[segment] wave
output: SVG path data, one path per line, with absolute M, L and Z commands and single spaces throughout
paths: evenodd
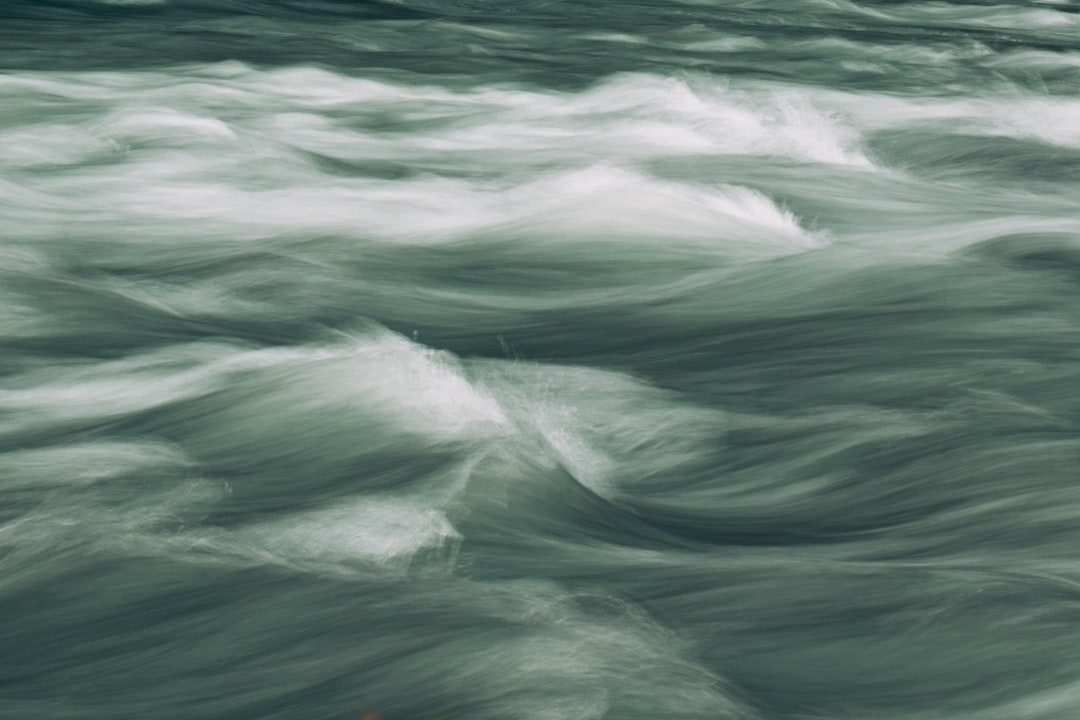
M 1075 18 L 1069 3 L 695 2 L 625 4 L 408 0 L 400 2 L 16 0 L 0 35 L 0 385 L 0 714 L 16 718 L 370 718 L 427 720 L 931 718 L 1060 720 L 1076 703 L 1078 393 L 1080 243 Z

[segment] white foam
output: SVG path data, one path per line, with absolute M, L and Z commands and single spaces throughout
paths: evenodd
M 517 189 L 491 195 L 486 208 L 471 214 L 482 221 L 475 226 L 461 228 L 462 233 L 488 232 L 501 237 L 529 238 L 534 242 L 577 244 L 585 240 L 604 243 L 638 239 L 650 243 L 660 242 L 674 251 L 680 244 L 704 253 L 761 255 L 800 251 L 824 246 L 825 240 L 802 229 L 794 216 L 757 191 L 729 185 L 706 186 L 664 181 L 614 167 L 599 166 L 542 178 Z
M 545 364 L 474 361 L 469 364 L 470 372 L 481 386 L 499 400 L 506 413 L 513 418 L 523 434 L 518 443 L 519 451 L 546 453 L 575 476 L 577 480 L 598 494 L 613 498 L 622 493 L 632 493 L 651 478 L 664 475 L 677 466 L 700 459 L 726 433 L 726 414 L 698 407 L 684 398 L 678 397 L 619 372 Z M 530 449 L 527 433 L 534 433 L 543 442 L 535 449 Z
M 812 12 L 816 9 L 860 15 L 894 26 L 916 25 L 924 27 L 930 25 L 949 28 L 992 28 L 1019 33 L 1037 31 L 1050 34 L 1041 37 L 1056 37 L 1067 40 L 1073 39 L 1070 32 L 1080 21 L 1073 13 L 1061 12 L 1049 7 L 1020 7 L 1008 4 L 990 5 L 980 5 L 978 12 L 972 12 L 971 7 L 947 2 L 935 2 L 903 3 L 890 6 L 877 5 L 869 6 L 846 0 L 804 0 L 807 12 Z M 1038 4 L 1047 5 L 1066 4 L 1071 0 L 1035 0 Z
M 807 91 L 788 89 L 762 91 L 732 88 L 726 82 L 694 77 L 670 78 L 628 73 L 577 95 L 488 90 L 477 97 L 494 110 L 490 121 L 444 135 L 443 144 L 476 150 L 500 148 L 539 154 L 559 148 L 563 156 L 578 157 L 587 162 L 699 153 L 771 155 L 806 161 L 869 165 L 856 148 L 857 138 L 838 119 L 817 108 Z
M 136 442 L 104 441 L 83 443 L 40 449 L 15 451 L 0 455 L 0 486 L 10 489 L 16 487 L 43 487 L 69 485 L 90 485 L 124 475 L 137 475 L 145 472 L 192 468 L 192 461 L 175 446 L 154 442 Z
M 263 523 L 214 540 L 217 545 L 232 545 L 231 551 L 252 554 L 265 560 L 287 563 L 313 563 L 318 566 L 340 566 L 358 562 L 400 569 L 408 567 L 419 554 L 430 553 L 451 566 L 462 538 L 442 511 L 414 498 L 368 497 L 335 505 L 331 508 L 292 515 L 282 520 Z
M 201 142 L 236 141 L 236 135 L 226 123 L 216 118 L 194 115 L 167 108 L 148 108 L 119 113 L 103 120 L 98 132 L 121 146 L 142 143 L 165 142 L 183 146 Z
M 115 146 L 106 139 L 95 136 L 77 127 L 56 123 L 41 123 L 28 128 L 10 130 L 4 133 L 5 142 L 0 147 L 0 166 L 17 169 L 48 165 L 67 165 L 79 163 L 115 151 Z
M 520 639 L 501 642 L 486 653 L 481 665 L 452 670 L 445 680 L 450 683 L 485 688 L 493 685 L 499 690 L 482 694 L 496 699 L 488 707 L 494 716 L 522 718 L 526 720 L 596 720 L 629 711 L 651 717 L 745 717 L 744 709 L 725 694 L 722 680 L 684 656 L 686 645 L 632 606 L 606 596 L 580 597 L 546 584 L 531 582 L 493 588 L 487 603 L 491 614 L 510 620 L 517 627 Z M 557 703 L 548 689 L 556 686 L 560 689 Z M 601 605 L 603 612 L 587 612 L 588 605 Z
M 0 99 L 32 106 L 44 97 L 69 99 L 64 122 L 0 132 L 0 168 L 73 165 L 72 170 L 35 179 L 36 201 L 19 202 L 8 223 L 16 237 L 32 239 L 89 231 L 140 244 L 179 235 L 236 242 L 289 232 L 402 239 L 447 237 L 484 224 L 492 204 L 516 203 L 526 216 L 532 204 L 528 197 L 558 165 L 573 184 L 574 173 L 597 167 L 627 167 L 661 157 L 739 154 L 868 167 L 858 145 L 858 136 L 842 117 L 820 104 L 815 93 L 780 86 L 739 89 L 703 76 L 678 79 L 629 74 L 575 94 L 493 88 L 463 92 L 358 79 L 308 67 L 260 72 L 235 63 L 173 73 L 52 73 L 0 79 Z M 750 206 L 757 219 L 773 213 L 747 191 L 728 203 L 724 188 L 707 199 L 699 188 L 658 188 L 652 196 L 683 194 L 692 218 L 695 204 L 738 215 L 737 206 Z M 314 154 L 357 168 L 356 176 L 329 174 L 312 161 Z M 362 172 L 379 164 L 414 170 L 415 175 L 388 179 Z M 460 177 L 437 177 L 423 171 L 475 171 Z M 53 212 L 34 214 L 34 206 L 48 205 Z M 503 175 L 497 183 L 483 178 L 493 172 Z M 627 210 L 607 203 L 606 210 Z
M 971 12 L 970 8 L 943 2 L 905 4 L 895 16 L 902 17 L 909 16 L 944 21 L 958 27 L 985 27 L 1012 31 L 1049 30 L 1069 30 L 1080 26 L 1080 17 L 1072 13 L 1063 12 L 1050 8 L 1028 7 L 1019 7 L 1005 4 L 980 7 L 979 12 Z
M 717 37 L 689 42 L 681 45 L 687 49 L 702 52 L 723 52 L 727 53 L 763 49 L 767 47 L 766 43 L 758 38 L 747 36 L 729 36 L 727 37 Z
M 165 405 L 211 397 L 212 404 L 192 411 L 179 407 L 177 421 L 184 425 L 185 446 L 201 460 L 246 453 L 301 453 L 305 466 L 315 465 L 324 454 L 350 457 L 390 445 L 397 449 L 465 442 L 465 448 L 514 435 L 515 429 L 495 398 L 466 379 L 459 361 L 448 353 L 434 351 L 386 331 L 377 330 L 330 345 L 293 348 L 245 349 L 215 343 L 180 346 L 128 359 L 76 367 L 56 367 L 6 378 L 10 387 L 0 391 L 0 404 L 13 411 L 0 430 L 62 431 L 75 422 L 98 422 Z M 65 499 L 33 516 L 49 526 L 65 523 L 86 530 L 88 542 L 101 542 L 131 552 L 193 557 L 191 552 L 223 562 L 282 564 L 315 572 L 348 573 L 355 564 L 404 570 L 420 555 L 435 557 L 437 566 L 451 566 L 461 537 L 443 511 L 468 477 L 469 462 L 425 483 L 416 482 L 395 495 L 368 495 L 233 531 L 197 531 L 162 535 L 158 530 L 176 523 L 188 506 L 218 497 L 221 487 L 205 481 L 150 488 L 135 501 L 114 507 L 108 499 L 76 518 Z M 192 468 L 195 464 L 168 444 L 104 442 L 6 454 L 0 463 L 6 487 L 90 486 L 118 476 Z M 24 541 L 26 523 L 6 528 L 9 537 Z
M 834 93 L 826 100 L 857 120 L 859 125 L 869 130 L 892 129 L 906 126 L 925 127 L 979 135 L 1030 138 L 1069 147 L 1080 147 L 1080 100 L 1067 97 L 1046 97 L 1022 95 L 974 98 L 908 98 L 889 95 Z
M 291 408 L 281 414 L 292 419 L 305 410 L 318 411 L 328 407 L 350 408 L 363 413 L 379 413 L 401 430 L 447 441 L 506 431 L 507 421 L 496 401 L 469 385 L 452 355 L 422 347 L 390 332 L 377 332 L 335 345 L 285 349 L 241 350 L 233 346 L 207 343 L 178 346 L 128 359 L 79 366 L 50 368 L 19 375 L 0 391 L 0 406 L 11 411 L 11 419 L 0 424 L 0 432 L 122 416 L 228 388 L 244 388 L 235 384 L 238 373 L 261 373 L 251 381 L 261 392 L 243 395 L 245 406 L 237 405 L 236 412 L 256 414 L 272 408 Z
M 381 418 L 385 426 L 400 432 L 413 433 L 435 441 L 456 441 L 470 438 L 498 436 L 509 431 L 509 423 L 495 400 L 472 385 L 462 374 L 458 361 L 449 353 L 432 350 L 390 332 L 380 331 L 345 339 L 341 344 L 312 348 L 257 350 L 225 358 L 220 367 L 228 371 L 251 369 L 262 373 L 255 382 L 266 390 L 247 401 L 248 408 L 237 406 L 237 412 L 260 415 L 270 408 L 289 407 L 287 424 L 296 425 L 306 412 L 320 413 L 328 409 L 344 412 L 343 418 L 360 415 Z M 346 424 L 339 431 L 353 433 Z
M 0 406 L 12 412 L 14 417 L 6 422 L 0 421 L 0 433 L 37 427 L 42 428 L 62 426 L 66 423 L 113 418 L 159 406 L 204 392 L 213 387 L 214 368 L 206 363 L 220 352 L 216 346 L 208 344 L 182 347 L 122 360 L 37 370 L 8 378 L 6 388 L 0 386 Z
M 341 356 L 345 363 L 338 366 L 346 375 L 333 381 L 334 391 L 352 396 L 364 402 L 388 407 L 406 427 L 447 439 L 464 438 L 476 432 L 501 434 L 509 430 L 509 422 L 495 400 L 468 382 L 454 357 L 448 353 L 432 350 L 394 334 L 386 333 L 348 347 Z

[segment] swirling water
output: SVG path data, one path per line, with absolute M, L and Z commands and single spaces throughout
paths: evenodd
M 0 716 L 14 720 L 247 719 L 522 720 L 1067 720 L 1080 717 L 1080 13 L 1076 2 L 821 0 L 577 0 L 6 0 L 0 16 Z

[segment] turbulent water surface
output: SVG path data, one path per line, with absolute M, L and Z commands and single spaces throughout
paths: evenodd
M 0 716 L 14 720 L 435 720 L 1073 720 L 1080 714 L 1080 7 L 1076 2 L 823 0 L 6 0 L 0 14 Z

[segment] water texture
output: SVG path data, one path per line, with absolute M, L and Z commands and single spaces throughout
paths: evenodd
M 1069 1 L 600 0 L 6 0 L 0 17 L 0 718 L 37 720 L 1076 720 L 1080 699 L 1080 4 Z

